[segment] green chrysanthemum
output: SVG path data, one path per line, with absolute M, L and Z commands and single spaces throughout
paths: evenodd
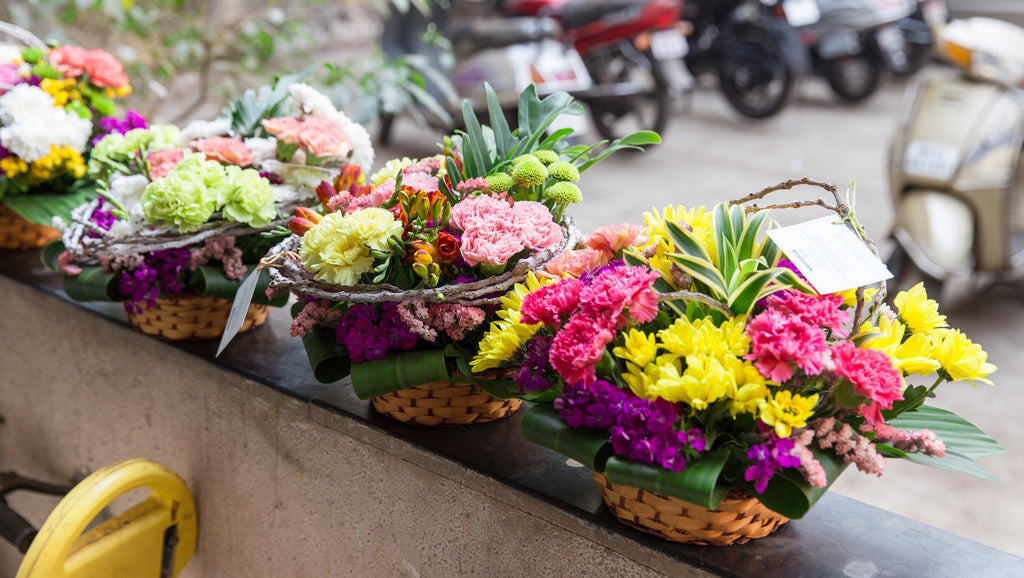
M 546 166 L 559 161 L 559 156 L 555 151 L 549 150 L 537 150 L 530 154 L 539 160 Z
M 276 216 L 275 197 L 267 179 L 260 176 L 259 172 L 253 169 L 245 169 L 235 166 L 227 166 L 225 170 L 225 184 L 218 188 L 218 202 L 222 207 L 222 213 L 225 218 L 254 227 L 264 227 Z
M 549 175 L 559 181 L 568 181 L 575 182 L 579 180 L 580 176 L 579 170 L 571 163 L 564 161 L 558 161 L 551 164 L 547 167 Z
M 560 204 L 571 204 L 580 202 L 582 199 L 582 192 L 578 186 L 570 182 L 558 182 L 547 189 L 544 194 L 544 197 Z
M 512 178 L 516 185 L 523 187 L 532 187 L 542 184 L 548 176 L 548 172 L 542 163 L 537 159 L 531 155 L 524 155 L 525 159 L 519 162 L 514 167 L 512 171 Z
M 513 178 L 508 173 L 495 173 L 486 177 L 486 178 L 488 184 L 487 193 L 498 193 L 508 191 L 514 184 Z
M 190 232 L 199 229 L 212 215 L 217 207 L 217 192 L 208 187 L 205 181 L 212 171 L 206 171 L 203 163 L 210 162 L 201 160 L 198 156 L 189 156 L 165 177 L 151 182 L 146 188 L 141 198 L 141 204 L 146 221 L 152 224 L 166 223 L 178 226 L 181 231 Z M 212 163 L 219 169 L 219 165 Z

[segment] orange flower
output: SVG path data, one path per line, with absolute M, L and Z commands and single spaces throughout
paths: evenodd
M 246 145 L 240 140 L 228 137 L 214 137 L 216 138 L 198 140 L 191 144 L 193 149 L 205 155 L 206 159 L 243 167 L 250 165 L 253 161 L 253 155 Z
M 272 135 L 278 140 L 287 144 L 299 144 L 299 132 L 302 122 L 292 117 L 277 117 L 279 118 L 266 119 L 262 120 L 261 123 L 265 131 Z
M 460 241 L 448 232 L 440 231 L 434 246 L 439 256 L 439 261 L 445 264 L 452 263 L 459 254 L 460 248 Z
M 120 61 L 108 52 L 99 49 L 95 49 L 87 52 L 84 64 L 85 71 L 91 83 L 102 88 L 121 88 L 129 85 L 129 80 Z

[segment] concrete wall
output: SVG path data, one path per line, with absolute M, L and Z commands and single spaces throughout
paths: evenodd
M 188 576 L 300 576 L 595 575 L 640 576 L 660 573 L 588 537 L 595 531 L 538 500 L 510 491 L 508 487 L 345 417 L 302 403 L 77 307 L 0 276 L 0 469 L 53 480 L 69 479 L 79 467 L 92 470 L 131 457 L 145 457 L 168 465 L 183 477 L 196 498 L 200 527 L 198 551 L 184 573 Z M 54 501 L 15 494 L 12 505 L 32 512 L 31 521 L 40 525 Z M 21 556 L 6 543 L 0 545 L 0 575 L 13 576 Z

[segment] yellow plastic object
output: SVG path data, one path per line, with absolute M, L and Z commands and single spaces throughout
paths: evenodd
M 17 578 L 156 577 L 161 575 L 165 544 L 172 559 L 167 562 L 170 572 L 164 575 L 176 576 L 190 559 L 196 547 L 197 521 L 193 499 L 184 482 L 171 470 L 159 464 L 143 459 L 133 459 L 104 468 L 89 476 L 69 492 L 50 515 L 29 548 L 17 574 Z M 116 498 L 132 490 L 148 486 L 151 491 L 147 499 L 112 519 L 106 521 L 86 532 L 86 528 L 95 517 Z

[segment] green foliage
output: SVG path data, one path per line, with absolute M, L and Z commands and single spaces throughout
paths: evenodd
M 392 392 L 427 383 L 449 379 L 451 377 L 444 348 L 418 351 L 392 352 L 382 359 L 357 363 L 352 365 L 351 374 L 353 390 L 359 399 L 367 399 L 373 396 Z
M 82 180 L 76 182 L 67 193 L 53 194 L 25 194 L 5 196 L 0 196 L 2 203 L 25 219 L 40 225 L 50 226 L 55 216 L 61 217 L 66 222 L 71 222 L 70 214 L 73 209 L 95 198 L 96 194 L 94 187 L 86 181 Z
M 289 86 L 294 83 L 303 82 L 312 77 L 314 70 L 312 66 L 295 73 L 275 78 L 273 84 L 261 86 L 257 89 L 249 89 L 223 107 L 220 116 L 231 120 L 231 130 L 239 137 L 267 136 L 260 123 L 263 120 L 289 114 L 286 103 L 289 93 Z
M 529 441 L 547 447 L 575 460 L 596 471 L 603 471 L 607 460 L 613 454 L 606 431 L 586 428 L 572 428 L 558 416 L 557 411 L 548 405 L 538 405 L 531 408 L 524 416 L 520 425 L 520 431 L 523 437 Z

